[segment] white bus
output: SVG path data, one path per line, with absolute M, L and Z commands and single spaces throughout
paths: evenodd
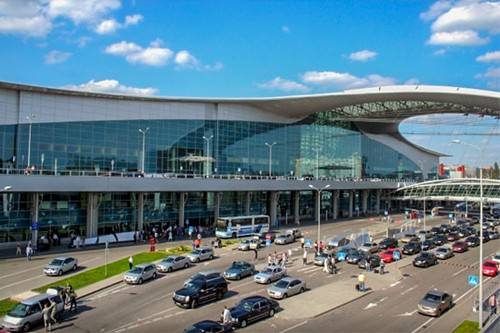
M 255 215 L 251 216 L 222 217 L 220 217 L 216 222 L 216 236 L 220 238 L 234 238 L 255 235 L 260 235 L 269 231 L 270 227 L 270 217 L 266 215 Z

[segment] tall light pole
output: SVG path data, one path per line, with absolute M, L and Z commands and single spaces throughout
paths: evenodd
M 28 143 L 27 162 L 27 167 L 30 167 L 31 146 L 32 130 L 32 121 L 36 116 L 33 114 L 29 114 L 31 115 L 26 116 L 27 121 L 28 119 L 29 124 Z
M 142 135 L 142 153 L 141 164 L 141 168 L 142 172 L 145 172 L 145 143 L 146 135 L 150 128 L 148 126 L 147 128 L 138 130 Z
M 270 143 L 266 142 L 265 144 L 269 149 L 269 167 L 268 165 L 269 171 L 269 177 L 273 176 L 272 175 L 272 150 L 273 146 L 277 144 L 277 142 Z
M 209 170 L 210 164 L 209 165 L 210 159 L 210 141 L 213 137 L 213 135 L 209 136 L 210 137 L 203 136 L 203 139 L 206 141 L 207 145 L 207 150 L 206 171 L 206 175 L 208 178 L 209 174 Z
M 318 198 L 317 201 L 317 208 L 316 206 L 317 212 L 318 234 L 317 241 L 319 246 L 320 239 L 321 235 L 320 227 L 321 213 L 321 192 L 325 190 L 330 187 L 330 184 L 325 185 L 323 188 L 319 189 L 314 186 L 315 185 L 309 184 L 309 187 L 314 190 L 317 191 Z
M 480 241 L 479 248 L 479 272 L 478 276 L 479 280 L 479 330 L 480 332 L 482 330 L 483 322 L 483 280 L 482 276 L 483 272 L 483 169 L 480 165 L 480 217 L 479 222 L 480 226 L 480 233 L 479 237 Z M 478 146 L 458 140 L 452 140 L 452 143 L 466 145 L 474 149 L 478 150 L 481 163 L 482 163 L 482 149 Z

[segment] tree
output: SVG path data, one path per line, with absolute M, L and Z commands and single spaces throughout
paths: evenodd
M 495 162 L 493 167 L 492 176 L 493 179 L 499 179 L 500 177 L 500 171 L 499 166 L 497 162 Z

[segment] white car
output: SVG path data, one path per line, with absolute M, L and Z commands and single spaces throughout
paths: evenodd
M 212 249 L 210 248 L 199 248 L 201 249 L 196 249 L 189 253 L 187 256 L 192 263 L 198 262 L 206 260 L 212 260 L 214 257 L 214 253 Z
M 497 264 L 498 265 L 500 266 L 500 253 L 496 253 L 492 258 L 492 261 L 495 261 Z
M 280 234 L 275 240 L 275 244 L 282 245 L 293 243 L 295 240 L 293 234 Z
M 263 284 L 267 284 L 276 281 L 280 279 L 286 275 L 286 271 L 283 267 L 277 266 L 268 266 L 267 268 L 256 275 L 255 274 L 254 280 L 255 282 Z
M 134 267 L 130 270 L 124 274 L 123 279 L 125 283 L 130 284 L 141 284 L 145 281 L 150 279 L 154 279 L 157 277 L 157 273 L 156 268 L 154 264 L 141 264 L 143 265 L 138 265 Z
M 156 269 L 160 272 L 172 272 L 172 271 L 184 268 L 188 268 L 190 266 L 190 262 L 188 258 L 184 256 L 167 256 L 169 257 L 163 259 L 159 262 L 156 265 Z

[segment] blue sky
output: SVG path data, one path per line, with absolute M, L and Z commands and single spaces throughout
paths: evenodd
M 500 90 L 500 3 L 496 1 L 464 0 L 414 1 L 389 0 L 369 1 L 256 1 L 62 0 L 0 0 L 0 80 L 88 90 L 151 95 L 184 96 L 268 96 L 335 91 L 371 86 L 411 83 L 445 85 Z M 459 163 L 468 158 L 459 147 L 443 147 L 444 132 L 464 133 L 463 141 L 483 142 L 486 138 L 489 146 L 499 148 L 500 142 L 495 136 L 483 137 L 469 134 L 479 131 L 498 133 L 496 121 L 471 118 L 453 123 L 446 117 L 435 120 L 415 121 L 405 125 L 403 132 L 428 131 L 429 135 L 414 135 L 409 137 L 430 148 L 453 154 L 454 158 L 446 160 Z M 497 158 L 493 148 L 486 156 L 488 163 Z M 436 140 L 436 126 L 439 122 L 443 125 Z

